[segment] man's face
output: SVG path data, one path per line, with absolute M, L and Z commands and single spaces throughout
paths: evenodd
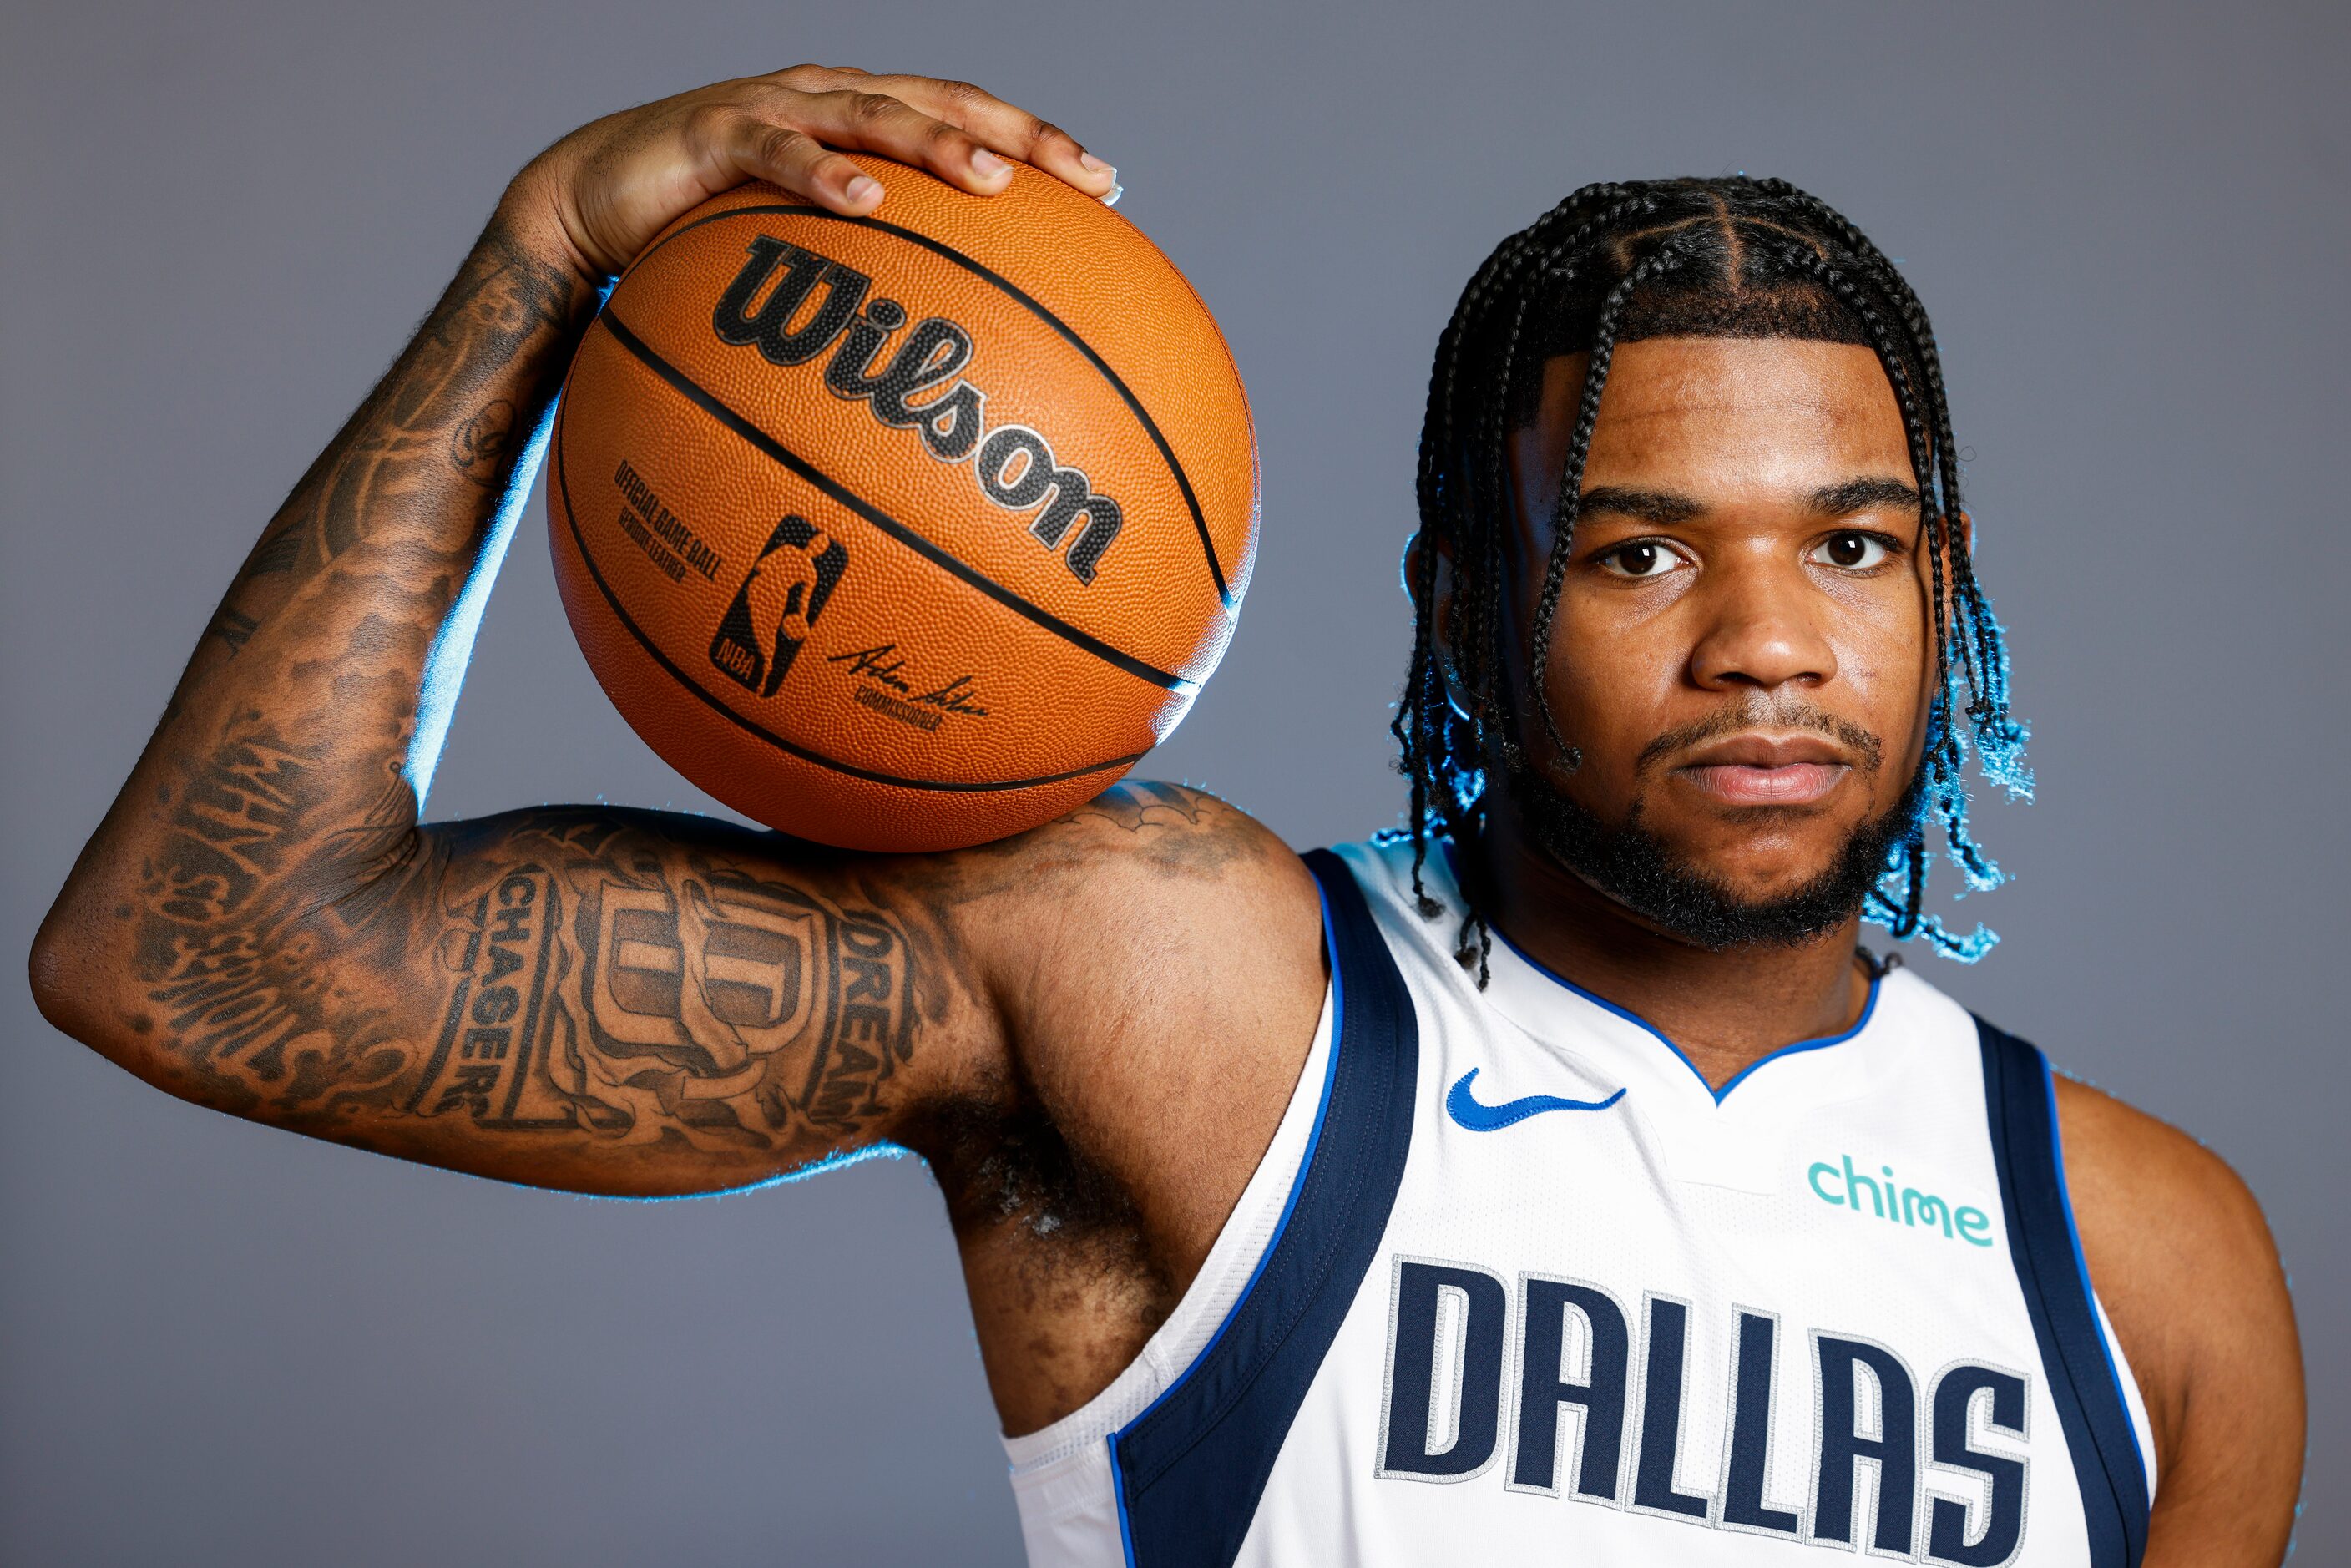
M 1565 769 L 1522 696 L 1520 727 L 1531 770 L 1505 789 L 1533 843 L 1653 921 L 1710 946 L 1809 937 L 1848 919 L 1908 817 L 1932 687 L 1929 573 L 1903 421 L 1879 359 L 1866 347 L 1787 339 L 1662 338 L 1618 347 L 1592 440 L 1581 506 L 1543 679 L 1562 734 L 1583 753 L 1580 768 Z M 1551 540 L 1552 508 L 1586 367 L 1581 353 L 1552 363 L 1539 417 L 1510 442 L 1517 497 L 1512 689 L 1527 692 L 1524 657 Z

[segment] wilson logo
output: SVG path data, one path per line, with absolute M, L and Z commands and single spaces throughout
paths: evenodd
M 976 357 L 973 338 L 964 327 L 945 317 L 927 317 L 908 328 L 906 308 L 888 298 L 867 298 L 871 277 L 803 246 L 764 235 L 750 241 L 746 263 L 717 302 L 712 320 L 716 333 L 726 344 L 753 348 L 780 368 L 807 364 L 830 351 L 822 379 L 828 391 L 843 400 L 862 401 L 880 423 L 917 433 L 926 452 L 939 462 L 970 465 L 979 492 L 994 506 L 1012 514 L 1035 513 L 1029 532 L 1049 551 L 1067 544 L 1066 567 L 1081 582 L 1091 584 L 1123 523 L 1119 503 L 1093 491 L 1084 471 L 1061 464 L 1041 433 L 1016 423 L 987 426 L 986 392 L 961 374 Z M 905 331 L 877 372 L 873 367 L 903 328 Z

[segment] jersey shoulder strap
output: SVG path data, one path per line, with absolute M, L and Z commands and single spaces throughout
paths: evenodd
M 1235 1561 L 1285 1437 L 1373 1260 L 1398 1189 L 1411 1140 L 1419 1040 L 1411 998 L 1361 889 L 1343 861 L 1320 849 L 1303 857 L 1319 883 L 1332 988 L 1332 1061 L 1299 1180 L 1256 1273 L 1200 1357 L 1151 1406 L 1108 1439 L 1125 1557 L 1132 1568 L 1207 1568 Z
M 2068 1197 L 2051 1068 L 2039 1049 L 1977 1018 L 1991 1137 L 2011 1258 L 2032 1320 L 2043 1370 L 2073 1460 L 2095 1568 L 2138 1568 L 2146 1551 L 2149 1500 L 2144 1468 L 2117 1371 L 2100 1325 Z

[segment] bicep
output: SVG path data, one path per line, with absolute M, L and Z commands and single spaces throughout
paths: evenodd
M 941 1059 L 984 1042 L 988 1033 L 931 902 L 865 861 L 698 819 L 611 810 L 549 809 L 422 829 L 393 866 L 329 901 L 288 904 L 270 928 L 219 938 L 235 951 L 188 951 L 152 978 L 146 997 L 172 1038 L 158 1057 L 169 1087 L 226 1110 L 409 1159 L 535 1185 L 644 1197 L 747 1186 L 887 1138 Z
M 2173 1270 L 2168 1284 L 2178 1322 L 2165 1391 L 2177 1414 L 2176 1434 L 2151 1520 L 2148 1564 L 2275 1564 L 2285 1557 L 2301 1487 L 2306 1411 L 2298 1334 L 2287 1286 L 2270 1233 L 2251 1195 L 2220 1160 L 2205 1154 L 2202 1213 L 2187 1227 L 2195 1260 Z

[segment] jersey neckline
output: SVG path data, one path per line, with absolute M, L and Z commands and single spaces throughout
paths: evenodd
M 1533 972 L 1584 1001 L 1635 1026 L 1658 1042 L 1695 1078 L 1718 1105 L 1760 1069 L 1782 1058 L 1836 1046 L 1855 1039 L 1867 1028 L 1876 1012 L 1882 981 L 1877 976 L 1871 978 L 1862 1010 L 1854 1024 L 1838 1033 L 1799 1040 L 1773 1049 L 1743 1067 L 1717 1089 L 1708 1083 L 1702 1072 L 1675 1041 L 1646 1019 L 1557 973 L 1514 942 L 1499 925 L 1489 924 L 1494 936 Z
M 1860 1014 L 1852 1025 L 1836 1033 L 1805 1039 L 1777 1047 L 1742 1067 L 1718 1089 L 1708 1082 L 1692 1060 L 1671 1038 L 1646 1019 L 1560 974 L 1517 943 L 1499 924 L 1489 921 L 1487 925 L 1498 944 L 1533 977 L 1637 1030 L 1666 1051 L 1684 1069 L 1714 1105 L 1720 1107 L 1733 1091 L 1771 1063 L 1851 1042 L 1865 1032 L 1877 1013 L 1884 977 L 1873 974 Z M 1447 839 L 1439 841 L 1449 903 L 1462 911 L 1469 907 L 1458 880 L 1456 846 Z M 1505 1000 L 1490 989 L 1482 998 L 1506 1013 L 1512 1011 Z M 1530 1020 L 1519 1020 L 1539 1037 L 1546 1031 L 1530 1027 Z

